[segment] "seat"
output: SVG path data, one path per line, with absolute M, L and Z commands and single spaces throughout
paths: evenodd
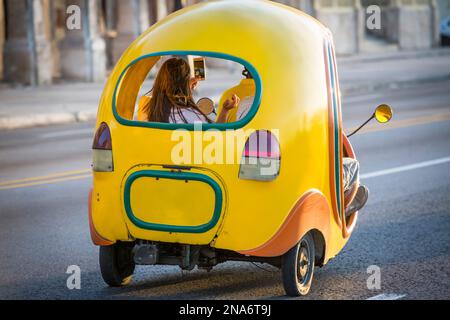
M 254 97 L 255 93 L 255 83 L 254 79 L 250 78 L 246 78 L 241 80 L 239 84 L 225 91 L 222 95 L 218 106 L 218 110 L 217 114 L 220 114 L 223 104 L 227 99 L 231 99 L 232 95 L 236 94 L 241 100 L 237 108 L 232 109 L 228 114 L 227 122 L 234 122 L 244 117 L 247 113 L 253 104 Z

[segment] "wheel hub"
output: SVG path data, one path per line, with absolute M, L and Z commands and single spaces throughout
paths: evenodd
M 298 271 L 300 281 L 303 281 L 307 274 L 309 269 L 309 263 L 308 252 L 307 248 L 306 248 L 302 246 L 299 251 Z

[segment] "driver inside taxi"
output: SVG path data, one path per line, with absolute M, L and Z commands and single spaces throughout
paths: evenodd
M 213 123 L 214 121 L 201 111 L 197 104 L 194 102 L 192 92 L 197 84 L 197 80 L 191 77 L 191 73 L 189 63 L 185 60 L 181 58 L 171 58 L 163 63 L 155 79 L 153 88 L 150 92 L 152 96 L 144 95 L 140 100 L 138 108 L 138 121 L 144 121 L 183 124 L 199 122 L 204 123 Z M 222 103 L 221 110 L 215 122 L 219 123 L 223 123 L 227 122 L 230 111 L 237 107 L 240 101 L 239 97 L 235 93 Z

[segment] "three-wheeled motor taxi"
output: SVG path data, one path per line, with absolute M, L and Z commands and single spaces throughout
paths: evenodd
M 297 10 L 274 2 L 229 0 L 201 3 L 173 13 L 147 30 L 126 50 L 109 77 L 100 102 L 93 145 L 93 186 L 89 198 L 89 220 L 92 240 L 100 249 L 100 268 L 104 281 L 113 287 L 129 284 L 136 265 L 179 265 L 183 270 L 210 269 L 220 263 L 232 260 L 265 263 L 281 268 L 282 281 L 288 295 L 304 295 L 309 291 L 315 266 L 323 266 L 343 248 L 355 228 L 358 212 L 343 214 L 355 195 L 358 183 L 348 193 L 343 190 L 343 158 L 355 158 L 355 152 L 343 131 L 338 76 L 331 32 L 315 19 Z M 216 79 L 214 89 L 223 102 L 231 92 L 239 96 L 241 106 L 223 123 L 168 123 L 139 120 L 139 104 L 143 89 L 164 61 L 173 56 L 193 60 L 194 76 L 209 77 L 204 67 L 219 61 L 240 65 L 245 77 L 240 83 L 228 84 Z M 197 104 L 212 115 L 220 111 L 222 105 L 212 106 L 214 99 L 203 99 Z M 384 121 L 390 118 L 390 108 L 384 105 L 373 115 Z

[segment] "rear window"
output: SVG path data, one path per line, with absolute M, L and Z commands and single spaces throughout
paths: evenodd
M 113 100 L 113 113 L 118 122 L 124 125 L 166 129 L 175 129 L 182 128 L 193 130 L 199 128 L 198 123 L 202 123 L 201 129 L 206 130 L 212 128 L 220 130 L 242 128 L 255 116 L 261 100 L 262 88 L 260 76 L 254 67 L 246 61 L 237 57 L 218 53 L 196 52 L 176 52 L 156 53 L 142 56 L 131 63 L 123 70 L 116 85 Z

